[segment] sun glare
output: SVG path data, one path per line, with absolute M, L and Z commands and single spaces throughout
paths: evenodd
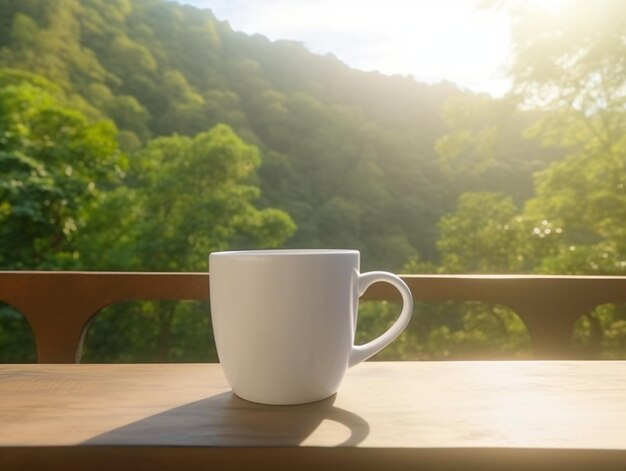
M 533 7 L 544 10 L 551 14 L 555 14 L 559 12 L 563 9 L 564 4 L 564 0 L 532 0 L 528 3 L 531 3 Z
M 243 0 L 177 0 L 213 9 L 218 18 L 228 20 L 235 29 L 251 34 L 260 33 L 273 40 L 290 39 L 301 42 L 313 52 L 321 54 L 331 53 L 354 68 L 387 74 L 412 75 L 417 81 L 431 83 L 449 81 L 476 92 L 486 92 L 494 96 L 501 96 L 509 90 L 510 84 L 504 73 L 510 59 L 510 18 L 505 9 L 481 8 L 481 0 L 444 0 L 432 1 L 390 0 L 383 2 L 368 0 L 274 0 L 262 2 Z M 503 5 L 516 5 L 544 11 L 548 14 L 558 14 L 565 8 L 566 0 L 504 0 Z
M 351 66 L 361 70 L 378 71 L 387 74 L 411 75 L 421 82 L 435 83 L 444 80 L 457 83 L 464 88 L 501 95 L 508 90 L 509 84 L 500 71 L 507 60 L 509 48 L 509 19 L 505 12 L 477 8 L 477 0 L 442 0 L 434 2 L 399 0 L 389 0 L 385 3 L 354 0 L 306 2 L 275 0 L 272 8 L 258 8 L 246 3 L 248 10 L 237 12 L 231 9 L 224 9 L 224 14 L 232 15 L 229 20 L 234 28 L 250 33 L 261 33 L 272 39 L 293 39 L 301 42 L 311 51 L 321 54 L 331 53 Z

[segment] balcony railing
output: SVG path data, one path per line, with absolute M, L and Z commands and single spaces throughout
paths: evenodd
M 10 304 L 25 316 L 33 330 L 39 363 L 74 363 L 79 361 L 83 338 L 92 317 L 105 307 L 118 302 L 146 300 L 209 300 L 209 273 L 134 273 L 112 272 L 0 272 L 0 300 Z M 600 304 L 626 302 L 626 277 L 459 275 L 403 275 L 416 301 L 478 301 L 502 304 L 512 309 L 526 325 L 531 341 L 534 357 L 539 358 L 568 358 L 574 324 L 578 318 L 590 312 Z M 375 284 L 364 294 L 363 300 L 395 300 L 398 295 L 395 289 L 385 284 Z

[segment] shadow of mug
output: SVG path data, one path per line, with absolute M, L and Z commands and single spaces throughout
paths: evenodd
M 228 391 L 217 395 L 167 410 L 96 436 L 82 443 L 84 445 L 159 445 L 210 446 L 214 447 L 227 446 L 298 446 L 313 436 L 322 422 L 331 421 L 339 424 L 350 432 L 350 437 L 342 440 L 346 433 L 336 433 L 324 438 L 324 446 L 355 446 L 362 442 L 369 434 L 369 424 L 361 417 L 346 410 L 334 407 L 335 396 L 313 403 L 290 406 L 274 406 L 258 404 L 246 401 Z M 337 443 L 328 443 L 329 438 L 336 439 Z

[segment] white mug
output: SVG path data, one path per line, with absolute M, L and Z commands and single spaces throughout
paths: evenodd
M 236 395 L 252 402 L 280 405 L 308 403 L 324 399 L 336 393 L 347 369 L 371 357 L 390 343 L 405 329 L 412 315 L 413 303 L 410 289 L 397 275 L 386 272 L 359 273 L 360 255 L 357 250 L 266 250 L 215 252 L 209 256 L 211 314 L 218 355 L 227 381 Z M 363 345 L 354 345 L 359 298 L 371 284 L 380 281 L 390 283 L 400 291 L 403 301 L 402 311 L 393 325 L 379 337 Z

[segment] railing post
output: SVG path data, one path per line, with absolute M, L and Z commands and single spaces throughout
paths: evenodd
M 580 314 L 570 312 L 560 317 L 554 316 L 554 311 L 546 310 L 525 311 L 519 308 L 514 309 L 522 320 L 527 328 L 531 342 L 532 347 L 533 357 L 537 359 L 562 359 L 571 356 L 571 342 L 574 325 Z
M 83 340 L 91 317 L 103 307 L 101 299 L 77 294 L 74 283 L 62 283 L 51 278 L 50 283 L 40 287 L 41 291 L 33 290 L 36 294 L 29 292 L 27 296 L 15 296 L 10 302 L 28 321 L 33 331 L 37 352 L 38 363 L 79 363 Z
M 81 354 L 86 327 L 80 328 L 75 325 L 71 325 L 65 326 L 48 317 L 37 316 L 35 321 L 31 323 L 36 343 L 38 363 L 79 363 Z

